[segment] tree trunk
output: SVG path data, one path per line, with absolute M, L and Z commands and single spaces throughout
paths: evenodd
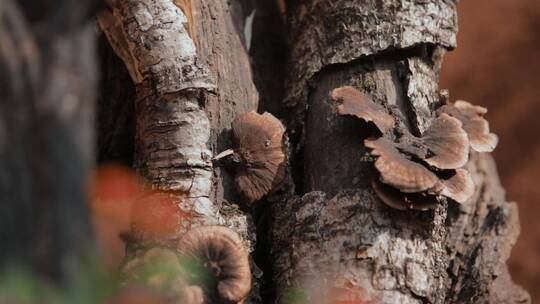
M 511 281 L 505 263 L 520 230 L 516 205 L 506 201 L 491 156 L 473 152 L 467 167 L 476 182 L 476 194 L 462 206 L 449 201 L 428 212 L 390 210 L 380 202 L 368 184 L 373 170 L 361 141 L 369 135 L 357 121 L 338 116 L 328 93 L 337 86 L 352 85 L 369 93 L 377 102 L 387 104 L 412 133 L 419 135 L 425 131 L 442 99 L 437 79 L 445 51 L 455 47 L 457 26 L 456 3 L 450 0 L 355 1 L 349 0 L 288 1 L 285 9 L 290 53 L 288 70 L 278 66 L 287 52 L 280 38 L 282 33 L 275 1 L 241 1 L 237 2 L 190 0 L 109 0 L 111 6 L 97 17 L 111 47 L 103 46 L 104 74 L 100 104 L 99 160 L 118 159 L 132 165 L 151 186 L 171 198 L 191 220 L 179 219 L 172 238 L 130 238 L 126 260 L 132 259 L 149 246 L 170 244 L 191 227 L 214 224 L 226 225 L 239 233 L 252 253 L 258 233 L 258 260 L 265 272 L 266 287 L 261 293 L 257 279 L 248 303 L 293 303 L 298 294 L 312 304 L 330 300 L 384 303 L 528 303 L 528 295 Z M 0 260 L 3 265 L 14 258 L 60 282 L 68 282 L 73 272 L 72 263 L 92 244 L 84 186 L 93 160 L 92 117 L 95 80 L 94 35 L 87 19 L 94 11 L 94 1 L 59 1 L 52 6 L 46 1 L 22 0 L 0 0 L 0 66 L 2 109 L 0 113 L 0 201 Z M 229 174 L 212 164 L 212 156 L 230 147 L 229 127 L 235 116 L 258 108 L 258 93 L 254 85 L 246 49 L 252 35 L 257 87 L 264 94 L 260 108 L 272 111 L 285 120 L 291 142 L 290 169 L 292 180 L 283 190 L 259 202 L 257 234 L 249 211 L 241 208 Z M 282 77 L 286 71 L 285 98 L 281 105 Z M 262 43 L 265 37 L 272 37 L 280 47 Z M 255 32 L 248 26 L 255 8 Z M 111 56 L 111 48 L 125 66 L 120 68 L 118 58 Z M 253 266 L 253 275 L 258 279 L 261 273 Z
M 290 2 L 287 7 L 288 29 L 291 53 L 285 105 L 288 113 L 287 121 L 293 144 L 293 162 L 304 162 L 294 170 L 297 191 L 304 196 L 290 198 L 274 205 L 272 239 L 273 276 L 279 302 L 285 302 L 299 288 L 307 288 L 308 303 L 316 303 L 323 294 L 338 290 L 348 294 L 359 293 L 363 301 L 379 303 L 518 303 L 530 301 L 527 294 L 512 283 L 505 263 L 520 231 L 516 205 L 506 201 L 492 159 L 489 155 L 473 153 L 467 166 L 477 186 L 475 196 L 463 205 L 447 202 L 428 212 L 405 212 L 392 210 L 381 203 L 369 186 L 372 164 L 364 157 L 366 150 L 361 144 L 368 135 L 358 122 L 338 116 L 329 95 L 332 89 L 346 85 L 351 85 L 367 92 L 377 101 L 386 104 L 402 113 L 401 119 L 414 134 L 420 135 L 429 124 L 441 100 L 438 85 L 439 70 L 445 50 L 455 48 L 457 26 L 456 3 L 452 1 L 379 1 L 324 0 Z M 319 284 L 326 287 L 322 293 Z
M 134 164 L 135 169 L 154 188 L 168 194 L 189 217 L 189 221 L 179 218 L 177 223 L 181 226 L 176 232 L 176 238 L 192 227 L 216 224 L 228 226 L 241 235 L 250 251 L 254 250 L 256 236 L 250 213 L 240 210 L 231 178 L 227 172 L 213 166 L 211 157 L 231 146 L 229 132 L 232 120 L 239 114 L 258 109 L 258 95 L 251 77 L 251 70 L 248 57 L 232 21 L 230 8 L 222 1 L 211 2 L 191 0 L 129 0 L 119 2 L 113 8 L 99 15 L 99 22 L 116 54 L 123 60 L 136 87 L 135 106 L 136 126 Z M 140 247 L 146 248 L 149 243 L 136 240 L 128 248 L 129 259 L 136 257 Z M 153 239 L 150 246 L 161 242 Z M 257 268 L 253 265 L 254 275 L 258 275 Z M 253 294 L 258 297 L 256 285 Z M 175 238 L 164 241 L 170 244 Z
M 19 1 L 5 0 L 0 2 L 0 98 L 0 208 L 0 270 L 12 263 L 18 263 L 60 283 L 68 283 L 77 272 L 77 264 L 93 245 L 86 195 L 87 181 L 94 161 L 93 122 L 94 97 L 96 89 L 96 79 L 93 26 L 90 18 L 95 11 L 96 3 L 92 1 L 57 1 L 53 4 L 48 4 L 44 1 Z

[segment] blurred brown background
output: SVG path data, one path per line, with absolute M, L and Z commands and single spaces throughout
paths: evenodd
M 441 87 L 450 89 L 451 99 L 463 99 L 487 107 L 489 111 L 488 115 L 493 131 L 499 135 L 500 143 L 494 154 L 497 162 L 501 179 L 507 191 L 508 201 L 518 201 L 522 228 L 520 238 L 514 249 L 509 263 L 515 281 L 527 289 L 531 294 L 534 303 L 540 303 L 540 0 L 461 0 L 459 4 L 459 18 L 460 30 L 458 38 L 458 48 L 447 56 L 444 64 Z

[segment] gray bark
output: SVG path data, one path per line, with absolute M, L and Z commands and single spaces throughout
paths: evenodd
M 303 160 L 304 165 L 293 171 L 301 197 L 289 198 L 273 205 L 272 258 L 275 263 L 273 277 L 279 301 L 283 302 L 295 288 L 304 288 L 313 303 L 320 297 L 319 283 L 328 288 L 359 290 L 364 300 L 379 303 L 520 303 L 530 301 L 527 294 L 511 282 L 505 263 L 520 231 L 516 205 L 506 201 L 491 156 L 474 153 L 467 167 L 474 177 L 476 188 L 475 197 L 462 205 L 446 202 L 429 212 L 403 212 L 392 210 L 382 204 L 368 185 L 373 166 L 366 158 L 362 141 L 369 135 L 364 125 L 354 120 L 338 116 L 328 93 L 336 87 L 351 85 L 370 93 L 376 102 L 387 104 L 395 116 L 414 133 L 421 134 L 434 116 L 434 110 L 439 104 L 438 73 L 445 50 L 455 47 L 457 27 L 456 3 L 452 1 L 361 1 L 340 0 L 336 1 L 300 1 L 288 4 L 287 11 L 289 39 L 291 44 L 290 73 L 285 104 L 294 151 L 293 162 Z
M 231 13 L 225 2 L 152 0 L 130 0 L 118 2 L 115 7 L 99 15 L 99 22 L 116 54 L 122 59 L 136 87 L 135 106 L 136 126 L 134 166 L 138 173 L 154 188 L 166 192 L 175 197 L 181 209 L 192 216 L 192 221 L 183 221 L 178 236 L 194 226 L 217 224 L 228 226 L 240 234 L 250 250 L 254 250 L 255 232 L 249 213 L 241 211 L 236 200 L 232 180 L 228 173 L 214 167 L 211 160 L 214 155 L 230 147 L 229 131 L 231 122 L 237 115 L 257 108 L 258 96 L 251 77 L 251 71 L 248 57 L 232 22 Z M 129 247 L 129 257 L 136 256 L 141 243 L 136 242 Z M 254 275 L 258 275 L 257 268 L 253 267 Z M 258 293 L 255 285 L 254 296 Z
M 94 161 L 93 121 L 94 97 L 96 89 L 96 79 L 93 24 L 90 17 L 94 14 L 95 1 L 57 1 L 53 4 L 42 1 L 17 1 L 5 0 L 0 3 L 0 141 L 0 272 L 11 263 L 16 262 L 59 283 L 68 283 L 77 272 L 77 265 L 93 246 L 86 195 L 88 181 Z

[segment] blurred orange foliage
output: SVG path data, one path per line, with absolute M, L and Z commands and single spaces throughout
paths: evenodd
M 140 195 L 142 191 L 142 186 L 138 181 L 137 176 L 129 169 L 118 165 L 108 164 L 99 167 L 95 172 L 91 180 L 89 193 L 90 197 L 92 217 L 99 247 L 104 258 L 107 264 L 114 268 L 120 262 L 124 254 L 124 242 L 120 239 L 120 235 L 129 233 L 131 224 L 131 211 L 133 203 Z
M 189 220 L 189 213 L 183 212 L 179 205 L 182 195 L 178 193 L 162 192 L 149 189 L 131 169 L 119 165 L 107 164 L 97 168 L 91 180 L 89 190 L 93 223 L 97 238 L 98 245 L 107 265 L 113 268 L 117 267 L 124 256 L 125 246 L 122 236 L 128 234 L 132 237 L 144 239 L 168 239 L 176 236 L 183 221 Z
M 178 202 L 182 199 L 182 195 L 177 193 L 169 193 L 153 191 L 136 200 L 133 206 L 132 213 L 132 231 L 135 238 L 144 240 L 149 239 L 166 240 L 176 237 L 181 227 L 183 221 L 187 221 L 191 218 L 189 213 L 183 211 L 179 206 Z

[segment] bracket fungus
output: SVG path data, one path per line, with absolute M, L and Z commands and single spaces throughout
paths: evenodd
M 446 105 L 437 111 L 437 115 L 422 136 L 418 137 L 413 135 L 395 120 L 385 107 L 374 103 L 370 97 L 349 86 L 332 90 L 331 98 L 338 103 L 337 109 L 340 115 L 352 115 L 368 122 L 373 122 L 380 132 L 377 138 L 365 139 L 364 144 L 375 158 L 374 166 L 378 173 L 372 180 L 371 185 L 377 196 L 386 204 L 393 208 L 403 210 L 411 209 L 420 210 L 433 209 L 439 202 L 443 196 L 463 204 L 473 195 L 475 188 L 473 180 L 468 171 L 462 168 L 469 160 L 470 147 L 477 151 L 491 151 L 497 143 L 496 135 L 489 133 L 488 123 L 480 116 L 486 113 L 486 109 L 461 101 L 451 105 Z
M 437 176 L 422 165 L 408 159 L 404 154 L 400 153 L 393 142 L 383 137 L 375 140 L 364 140 L 365 146 L 371 149 L 371 154 L 378 157 L 374 165 L 381 175 L 381 181 L 403 192 L 409 193 L 425 191 L 432 188 L 437 184 L 438 180 Z
M 350 86 L 347 86 L 335 89 L 331 92 L 331 98 L 338 103 L 338 113 L 341 115 L 348 115 L 355 116 L 367 122 L 373 122 L 380 132 L 384 134 L 394 127 L 395 121 L 393 117 L 389 114 L 383 106 L 376 104 L 370 96 L 365 94 Z
M 423 211 L 434 208 L 439 202 L 437 196 L 430 195 L 426 192 L 410 193 L 405 193 L 401 192 L 397 189 L 380 182 L 377 178 L 372 178 L 371 183 L 372 188 L 381 201 L 388 206 L 400 210 L 410 210 L 408 209 Z
M 410 135 L 405 136 L 419 148 L 413 151 L 423 151 L 420 153 L 415 153 L 417 157 L 423 160 L 429 164 L 439 169 L 455 169 L 463 167 L 467 163 L 469 155 L 469 141 L 466 133 L 462 128 L 462 124 L 459 120 L 443 113 L 434 120 L 421 138 L 417 138 Z M 412 151 L 411 147 L 408 149 L 401 146 L 403 150 Z
M 251 289 L 251 273 L 249 263 L 248 253 L 243 244 L 240 238 L 234 231 L 222 226 L 202 226 L 188 231 L 180 240 L 177 247 L 182 256 L 195 262 L 204 273 L 210 276 L 210 282 L 202 282 L 210 285 L 202 286 L 203 289 L 211 295 L 215 295 L 218 303 L 240 303 L 248 296 Z M 195 277 L 202 274 L 192 274 Z
M 452 104 L 447 104 L 438 109 L 437 113 L 445 113 L 461 121 L 464 129 L 468 135 L 471 148 L 478 152 L 492 152 L 498 144 L 498 138 L 496 134 L 490 133 L 489 123 L 487 121 L 483 116 L 487 113 L 487 109 L 482 107 L 473 105 L 465 101 L 459 100 Z
M 269 113 L 259 114 L 253 111 L 238 116 L 232 123 L 232 132 L 233 148 L 222 152 L 217 155 L 213 160 L 228 159 L 232 160 L 231 165 L 235 174 L 235 183 L 240 193 L 251 203 L 260 199 L 284 181 L 285 173 L 286 151 L 284 133 L 285 135 L 285 128 L 279 120 Z
M 451 198 L 459 203 L 464 203 L 474 194 L 475 186 L 474 182 L 468 171 L 463 169 L 456 169 L 450 177 L 445 179 L 443 177 L 441 180 L 442 185 L 441 185 L 439 193 L 444 196 Z

